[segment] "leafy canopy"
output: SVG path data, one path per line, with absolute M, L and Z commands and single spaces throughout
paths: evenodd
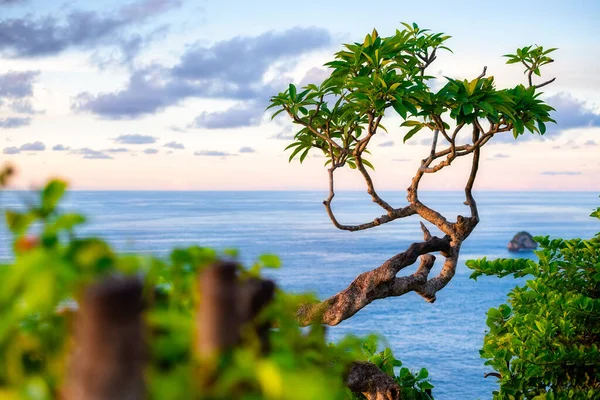
M 290 161 L 298 156 L 301 163 L 312 149 L 319 149 L 329 158 L 326 163 L 336 166 L 348 165 L 354 169 L 363 152 L 367 152 L 368 139 L 380 128 L 387 132 L 381 120 L 384 116 L 399 115 L 403 121 L 400 126 L 410 128 L 403 138 L 404 142 L 412 138 L 424 128 L 441 131 L 450 143 L 456 138 L 445 134 L 452 124 L 456 126 L 488 124 L 492 133 L 511 130 L 515 138 L 525 132 L 545 134 L 547 122 L 554 122 L 548 114 L 554 109 L 539 99 L 540 92 L 530 83 L 529 87 L 521 85 L 506 89 L 497 89 L 493 77 L 458 80 L 449 78 L 444 86 L 436 91 L 431 87 L 434 77 L 426 74 L 426 69 L 436 60 L 438 51 L 451 51 L 445 44 L 450 36 L 403 23 L 404 28 L 387 37 L 380 36 L 376 30 L 366 36 L 362 43 L 346 44 L 343 49 L 335 54 L 335 59 L 325 64 L 330 70 L 330 76 L 319 85 L 311 84 L 299 89 L 292 83 L 286 90 L 271 98 L 269 107 L 275 110 L 273 117 L 285 112 L 299 128 L 294 142 L 286 148 L 292 150 Z M 529 46 L 518 50 L 516 55 L 509 55 L 508 63 L 523 62 L 527 72 L 539 73 L 540 67 L 552 61 L 547 55 L 555 50 Z M 363 163 L 371 168 L 372 164 L 363 159 Z

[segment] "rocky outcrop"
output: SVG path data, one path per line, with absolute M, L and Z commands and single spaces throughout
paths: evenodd
M 508 250 L 512 252 L 527 251 L 531 251 L 537 249 L 537 244 L 530 233 L 523 231 L 522 232 L 518 232 L 508 244 Z

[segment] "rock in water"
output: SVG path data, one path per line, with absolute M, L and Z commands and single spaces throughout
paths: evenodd
M 523 231 L 522 232 L 518 232 L 508 244 L 508 250 L 512 252 L 529 251 L 537 249 L 537 243 L 533 239 L 532 235 L 527 232 Z

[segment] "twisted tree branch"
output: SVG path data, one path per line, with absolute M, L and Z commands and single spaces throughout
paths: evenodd
M 453 247 L 449 237 L 440 238 L 432 237 L 426 241 L 411 244 L 406 251 L 398 254 L 389 259 L 377 268 L 361 274 L 344 290 L 320 303 L 305 305 L 298 310 L 297 317 L 302 324 L 309 324 L 315 322 L 319 322 L 330 325 L 336 325 L 349 318 L 376 299 L 397 296 L 413 291 L 426 293 L 428 299 L 433 298 L 431 293 L 438 287 L 444 287 L 434 283 L 428 285 L 427 278 L 435 261 L 435 257 L 427 253 L 440 252 L 447 258 L 453 258 Z M 415 263 L 419 255 L 421 259 L 421 264 L 415 273 L 402 277 L 396 277 L 397 273 L 403 269 Z

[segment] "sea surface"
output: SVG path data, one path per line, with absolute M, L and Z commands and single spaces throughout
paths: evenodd
M 244 262 L 250 262 L 262 253 L 277 253 L 283 261 L 283 268 L 269 273 L 284 288 L 291 291 L 311 291 L 324 299 L 344 288 L 360 273 L 374 268 L 412 243 L 423 240 L 418 218 L 414 216 L 364 231 L 352 233 L 338 230 L 331 224 L 322 205 L 325 192 L 253 192 L 75 191 L 68 194 L 62 208 L 89 215 L 89 223 L 79 231 L 82 235 L 101 235 L 122 252 L 139 252 L 165 255 L 172 247 L 196 244 L 218 248 L 238 247 Z M 417 370 L 424 366 L 429 369 L 436 399 L 490 399 L 496 384 L 494 378 L 484 379 L 483 374 L 491 371 L 479 356 L 485 329 L 486 310 L 505 302 L 507 292 L 521 281 L 483 277 L 476 282 L 469 279 L 470 271 L 463 265 L 466 260 L 485 256 L 489 258 L 512 257 L 505 247 L 515 233 L 524 229 L 534 235 L 550 235 L 554 237 L 590 237 L 600 230 L 600 222 L 588 216 L 600 203 L 599 194 L 591 192 L 480 192 L 476 194 L 482 221 L 463 246 L 456 275 L 446 288 L 437 294 L 437 301 L 431 305 L 415 294 L 375 301 L 350 319 L 328 330 L 333 340 L 349 333 L 363 335 L 374 332 L 379 333 L 407 367 Z M 363 223 L 383 214 L 364 192 L 339 192 L 335 198 L 334 209 L 342 223 Z M 468 212 L 461 192 L 423 192 L 420 197 L 423 202 L 439 210 L 450 219 Z M 0 208 L 15 208 L 32 199 L 32 193 L 5 192 L 0 195 Z M 0 230 L 0 259 L 10 259 L 10 237 L 3 226 Z M 394 206 L 401 206 L 406 202 L 404 192 L 381 193 Z M 430 226 L 433 235 L 442 235 Z M 439 264 L 431 273 L 439 271 Z

